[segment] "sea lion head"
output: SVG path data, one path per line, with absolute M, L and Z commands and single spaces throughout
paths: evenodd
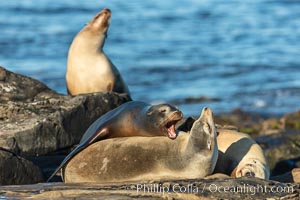
M 155 132 L 159 135 L 167 135 L 170 139 L 174 139 L 178 136 L 175 130 L 175 125 L 178 121 L 182 119 L 183 115 L 182 112 L 175 107 L 171 105 L 167 104 L 160 104 L 156 105 L 153 105 L 147 110 L 146 119 L 149 128 L 152 129 L 151 132 Z
M 200 117 L 196 120 L 194 122 L 190 131 L 190 137 L 199 139 L 201 140 L 197 140 L 198 149 L 199 148 L 208 150 L 212 150 L 214 144 L 213 144 L 216 137 L 216 131 L 212 110 L 206 107 L 205 106 L 202 110 Z
M 236 177 L 255 177 L 263 179 L 269 179 L 268 166 L 264 165 L 261 161 L 254 158 L 250 158 L 240 163 L 237 167 L 232 173 L 231 176 Z
M 93 30 L 95 32 L 99 34 L 104 34 L 106 36 L 110 23 L 111 13 L 110 9 L 106 8 L 102 10 L 86 25 Z

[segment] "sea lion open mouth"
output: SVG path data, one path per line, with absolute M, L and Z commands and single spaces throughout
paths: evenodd
M 171 139 L 176 139 L 177 135 L 175 130 L 175 126 L 177 122 L 181 120 L 183 116 L 181 112 L 179 111 L 175 111 L 168 119 L 166 125 L 164 126 L 166 130 L 167 134 L 167 136 Z

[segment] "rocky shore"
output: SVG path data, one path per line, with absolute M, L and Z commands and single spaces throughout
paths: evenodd
M 300 111 L 287 114 L 279 118 L 265 118 L 247 113 L 240 110 L 235 110 L 230 113 L 216 116 L 216 123 L 229 128 L 236 128 L 243 132 L 251 134 L 264 150 L 271 168 L 273 180 L 269 181 L 251 178 L 241 178 L 237 179 L 227 178 L 221 178 L 190 180 L 165 181 L 146 183 L 101 184 L 81 184 L 43 183 L 61 161 L 79 141 L 83 133 L 94 120 L 110 110 L 128 101 L 129 97 L 111 93 L 97 93 L 72 97 L 57 93 L 38 81 L 6 70 L 0 66 L 0 177 L 0 197 L 11 198 L 77 198 L 81 199 L 101 197 L 107 199 L 128 199 L 132 198 L 153 199 L 196 199 L 217 198 L 221 199 L 238 198 L 248 199 L 267 198 L 300 198 Z M 144 192 L 138 188 L 140 184 L 148 188 L 154 185 L 169 191 L 167 192 L 160 192 L 153 190 Z M 248 192 L 228 192 L 226 187 L 248 189 Z M 189 185 L 194 191 L 181 191 L 177 188 L 188 188 Z M 261 186 L 265 189 L 254 192 L 249 190 Z M 214 192 L 215 187 L 222 191 Z M 290 191 L 284 191 L 287 187 Z

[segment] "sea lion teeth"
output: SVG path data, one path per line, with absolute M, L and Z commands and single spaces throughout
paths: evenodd
M 175 126 L 176 125 L 172 124 L 168 127 L 169 123 L 167 126 L 167 131 L 168 137 L 172 139 L 176 139 L 177 135 L 175 130 Z

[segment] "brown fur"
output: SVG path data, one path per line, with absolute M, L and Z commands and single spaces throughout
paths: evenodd
M 60 165 L 49 178 L 48 181 L 75 155 L 91 144 L 95 142 L 103 139 L 119 137 L 144 136 L 167 136 L 171 138 L 171 139 L 175 139 L 176 135 L 175 131 L 174 126 L 182 117 L 181 111 L 174 107 L 168 104 L 151 105 L 144 102 L 136 101 L 132 101 L 126 103 L 111 111 L 102 116 L 93 123 L 87 130 L 83 136 L 79 144 L 64 160 Z M 168 130 L 172 130 L 173 135 L 170 136 Z
M 171 140 L 165 137 L 141 137 L 119 138 L 104 140 L 93 144 L 85 149 L 74 157 L 67 165 L 65 169 L 65 182 L 115 182 L 168 179 L 202 178 L 212 173 L 217 159 L 216 135 L 211 110 L 204 108 L 200 117 L 194 124 L 190 134 L 181 132 L 176 140 Z

